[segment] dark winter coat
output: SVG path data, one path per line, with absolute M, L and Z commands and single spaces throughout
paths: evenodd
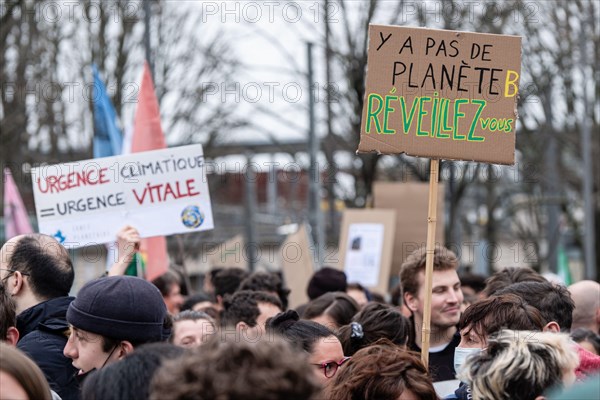
M 77 370 L 72 364 L 72 360 L 63 355 L 63 350 L 67 342 L 69 326 L 66 321 L 66 311 L 74 297 L 60 297 L 43 302 L 24 311 L 17 316 L 17 328 L 20 334 L 20 338 L 17 347 L 28 355 L 38 365 L 45 375 L 52 389 L 64 400 L 74 400 L 79 399 L 79 385 L 76 378 Z

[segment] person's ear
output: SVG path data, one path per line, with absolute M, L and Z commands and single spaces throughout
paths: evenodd
M 237 332 L 241 332 L 245 331 L 251 327 L 243 321 L 241 321 L 236 324 L 236 330 Z
M 407 292 L 408 293 L 404 293 L 404 302 L 407 308 L 413 313 L 417 311 L 419 301 L 417 297 L 412 294 Z
M 127 341 L 121 341 L 119 345 L 118 354 L 118 360 L 122 359 L 126 356 L 134 351 L 134 348 L 131 342 Z
M 6 342 L 11 345 L 16 346 L 17 343 L 19 338 L 19 332 L 16 327 L 10 326 L 7 331 Z
M 25 284 L 24 279 L 25 279 L 23 274 L 19 271 L 15 271 L 13 275 L 15 279 L 9 280 L 7 282 L 7 287 L 11 296 L 15 296 L 19 294 L 23 288 Z
M 544 326 L 542 330 L 544 332 L 549 332 L 560 333 L 560 327 L 557 322 L 553 321 L 551 321 Z

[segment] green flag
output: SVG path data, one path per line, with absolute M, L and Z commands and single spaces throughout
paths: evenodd
M 145 277 L 145 263 L 140 253 L 135 253 L 133 258 L 126 269 L 124 274 L 130 276 L 135 276 L 143 278 Z

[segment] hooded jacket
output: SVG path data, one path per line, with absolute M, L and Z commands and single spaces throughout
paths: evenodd
M 58 297 L 38 304 L 24 311 L 17 316 L 17 328 L 21 337 L 18 343 L 17 347 L 28 355 L 40 368 L 46 377 L 51 388 L 64 400 L 74 400 L 79 399 L 79 383 L 75 377 L 78 371 L 72 364 L 72 360 L 64 356 L 63 351 L 68 339 L 69 326 L 66 321 L 66 311 L 74 297 Z

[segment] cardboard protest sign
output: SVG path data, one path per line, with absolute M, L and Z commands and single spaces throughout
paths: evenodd
M 339 247 L 340 253 L 340 264 L 343 268 L 349 283 L 359 283 L 380 293 L 387 293 L 389 284 L 396 224 L 396 211 L 392 210 L 358 209 L 348 209 L 343 212 Z
M 418 248 L 426 244 L 427 228 L 428 196 L 429 183 L 417 182 L 375 182 L 373 186 L 374 209 L 396 209 L 396 227 L 391 274 L 397 278 L 402 264 L 409 254 Z M 444 245 L 444 218 L 438 218 L 435 240 L 438 244 Z M 437 203 L 437 215 L 444 216 L 444 197 L 440 196 Z M 440 184 L 440 192 L 444 194 L 444 185 Z
M 400 153 L 416 156 L 461 160 L 470 160 L 503 164 L 514 164 L 516 111 L 521 59 L 521 38 L 516 36 L 486 34 L 380 25 L 370 25 L 365 99 L 362 116 L 359 152 Z
M 201 144 L 181 147 L 138 153 L 123 156 L 102 158 L 40 167 L 32 169 L 33 190 L 40 233 L 44 233 L 55 237 L 64 245 L 71 248 L 114 241 L 119 228 L 128 224 L 139 230 L 141 237 L 148 237 L 213 229 L 213 220 L 210 200 L 204 167 L 204 158 Z
M 207 253 L 208 255 L 207 260 L 211 268 L 240 268 L 248 271 L 248 259 L 246 246 L 244 236 L 240 234 L 238 234 L 225 242 L 218 245 L 213 253 Z
M 281 264 L 284 280 L 286 285 L 291 291 L 289 297 L 289 307 L 293 308 L 308 302 L 307 287 L 310 279 L 315 271 L 314 255 L 311 249 L 311 245 L 306 225 L 302 224 L 296 232 L 289 235 L 280 247 Z

